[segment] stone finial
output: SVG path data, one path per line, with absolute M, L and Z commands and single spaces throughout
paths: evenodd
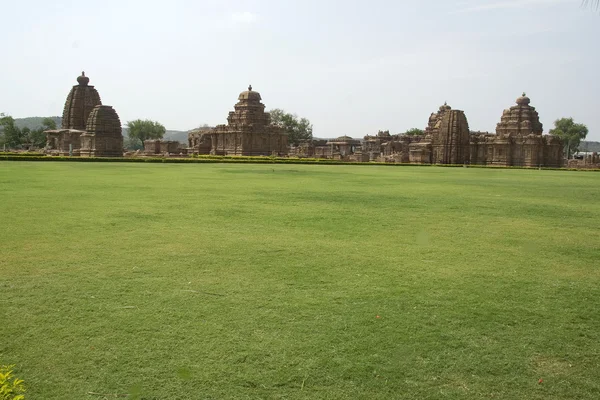
M 248 91 L 252 91 L 252 85 L 249 85 L 248 90 Z
M 525 92 L 523 92 L 523 95 L 516 100 L 516 103 L 519 105 L 529 105 L 530 101 L 529 97 L 527 97 Z
M 84 71 L 82 71 L 81 76 L 80 76 L 76 79 L 80 86 L 87 86 L 89 82 L 89 77 L 86 77 Z

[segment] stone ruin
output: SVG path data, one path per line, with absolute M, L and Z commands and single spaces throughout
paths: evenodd
M 227 125 L 219 125 L 212 129 L 192 131 L 188 136 L 188 141 L 190 146 L 189 153 L 196 154 L 231 155 L 255 156 L 288 155 L 288 145 L 287 136 L 282 128 L 271 124 L 270 114 L 264 111 L 265 107 L 261 102 L 261 97 L 260 93 L 252 90 L 252 85 L 239 95 L 233 111 L 229 113 Z
M 120 121 L 115 111 L 109 106 L 103 106 L 98 92 L 94 86 L 89 85 L 89 78 L 83 72 L 77 79 L 78 85 L 73 86 L 68 95 L 64 106 L 61 129 L 45 131 L 46 137 L 46 152 L 50 154 L 63 155 L 105 157 L 103 156 L 119 157 L 123 156 L 123 140 Z
M 210 154 L 212 149 L 212 139 L 211 132 L 213 128 L 206 128 L 202 127 L 191 131 L 188 134 L 188 151 L 191 150 L 195 154 Z
M 573 159 L 568 160 L 567 168 L 584 169 L 600 169 L 600 155 L 596 152 L 579 152 L 575 154 Z
M 144 155 L 148 156 L 159 155 L 183 155 L 187 154 L 187 149 L 181 143 L 177 141 L 157 139 L 150 139 L 144 141 Z

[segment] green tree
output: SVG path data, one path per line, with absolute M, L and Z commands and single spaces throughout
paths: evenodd
M 128 150 L 143 150 L 143 147 L 138 139 L 130 137 L 124 137 L 124 148 Z
M 2 131 L 2 138 L 0 138 L 0 144 L 1 144 L 14 149 L 22 147 L 24 145 L 30 147 L 40 148 L 45 146 L 46 142 L 45 130 L 56 129 L 56 123 L 54 119 L 50 118 L 44 118 L 42 121 L 42 126 L 34 129 L 28 127 L 18 128 L 13 117 L 0 114 L 0 131 Z
M 288 143 L 297 146 L 301 141 L 312 140 L 313 136 L 312 132 L 313 128 L 309 120 L 305 118 L 300 118 L 295 114 L 286 113 L 283 109 L 274 109 L 270 111 L 272 125 L 273 124 L 283 128 L 288 136 Z
M 149 120 L 142 120 L 138 119 L 136 120 L 127 122 L 128 134 L 129 138 L 140 141 L 142 148 L 145 140 L 154 139 L 162 139 L 166 131 L 165 127 L 158 122 Z
M 588 133 L 587 125 L 575 123 L 573 118 L 562 118 L 554 121 L 555 128 L 550 130 L 550 134 L 561 138 L 564 142 L 564 152 L 567 159 L 570 159 L 572 154 L 577 151 L 579 145 L 581 140 L 585 139 Z
M 411 136 L 424 135 L 424 130 L 417 128 L 412 128 L 408 130 L 403 134 Z
M 13 117 L 5 115 L 4 113 L 0 113 L 0 129 L 2 132 L 2 144 L 7 146 L 9 148 L 19 148 L 23 140 L 23 134 L 21 130 L 15 125 L 15 121 Z

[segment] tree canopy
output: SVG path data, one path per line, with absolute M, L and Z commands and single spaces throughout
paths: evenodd
M 424 134 L 424 130 L 417 128 L 412 128 L 408 130 L 403 134 L 413 136 L 422 135 Z
M 582 7 L 586 8 L 588 7 L 594 10 L 599 10 L 600 8 L 600 0 L 582 0 Z
M 312 125 L 308 119 L 299 117 L 295 114 L 286 113 L 283 109 L 274 109 L 270 111 L 272 125 L 283 127 L 288 136 L 288 143 L 297 146 L 301 141 L 312 140 L 313 136 L 312 132 L 313 130 Z
M 574 122 L 573 118 L 562 118 L 554 121 L 555 128 L 550 130 L 550 134 L 561 138 L 564 142 L 564 152 L 568 160 L 574 152 L 578 151 L 581 140 L 585 139 L 588 133 L 588 129 L 586 125 L 577 123 Z
M 140 141 L 142 146 L 143 146 L 145 140 L 154 139 L 162 139 L 166 131 L 165 127 L 158 122 L 149 120 L 144 120 L 136 119 L 138 120 L 128 121 L 126 125 L 128 130 L 128 134 L 129 138 Z

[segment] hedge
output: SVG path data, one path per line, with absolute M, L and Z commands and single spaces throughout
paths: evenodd
M 34 155 L 25 153 L 0 153 L 0 161 L 43 161 L 66 162 L 109 162 L 142 163 L 186 163 L 190 164 L 207 163 L 230 163 L 263 164 L 296 164 L 319 165 L 347 165 L 400 167 L 405 166 L 459 168 L 457 167 L 478 168 L 519 169 L 531 169 L 571 171 L 593 171 L 598 172 L 600 169 L 585 169 L 549 167 L 534 167 L 483 165 L 441 164 L 418 164 L 396 163 L 368 162 L 350 162 L 327 159 L 264 157 L 240 156 L 197 156 L 186 158 L 173 158 L 151 157 L 130 158 L 126 157 L 79 157 L 57 156 Z

